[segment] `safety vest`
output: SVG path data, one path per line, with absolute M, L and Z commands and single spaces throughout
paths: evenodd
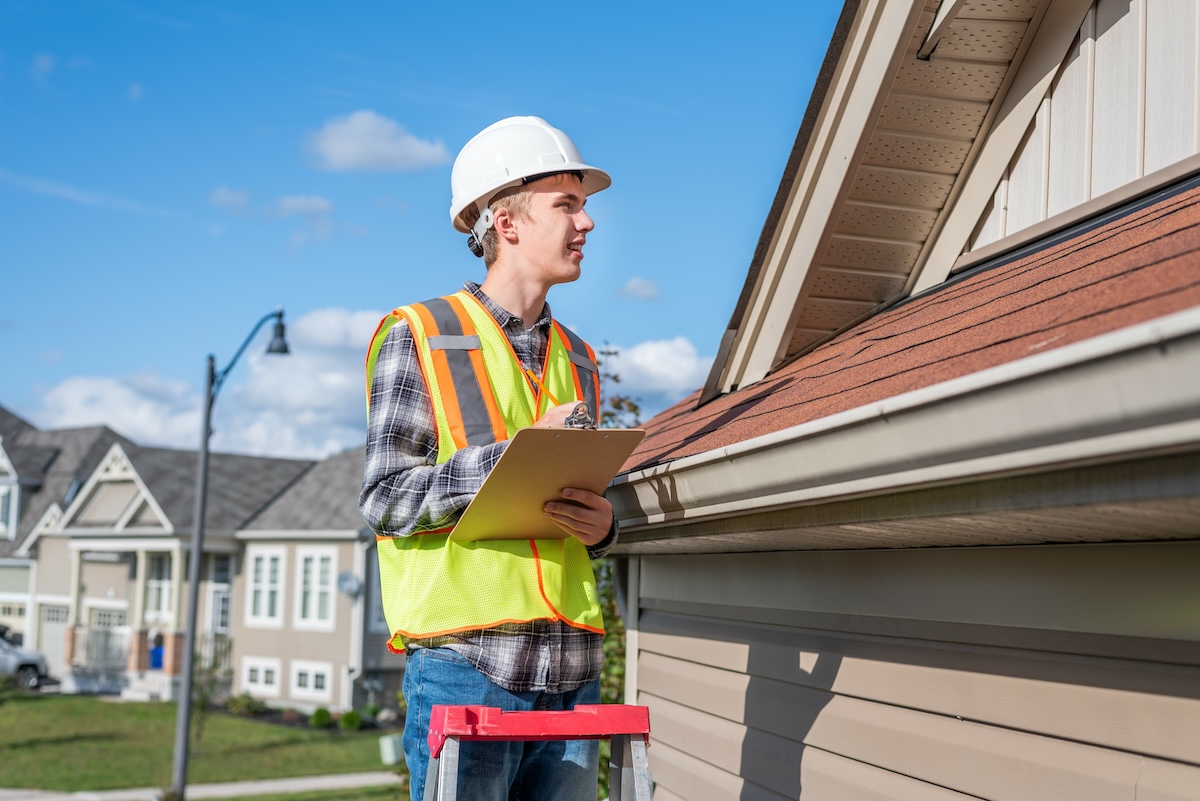
M 405 638 L 422 638 L 538 619 L 555 619 L 577 628 L 604 633 L 594 576 L 586 548 L 578 539 L 500 540 L 462 543 L 448 539 L 453 526 L 400 537 L 376 536 L 384 611 L 391 633 L 388 649 L 400 652 Z M 398 308 L 380 322 L 367 355 L 368 415 L 371 383 L 379 350 L 391 327 L 403 319 L 409 326 L 433 405 L 438 441 L 437 463 L 444 463 L 458 448 L 502 442 L 529 425 L 553 405 L 584 400 L 593 412 L 599 408 L 598 369 L 590 346 L 553 320 L 540 382 L 517 358 L 509 341 L 489 312 L 466 290 L 457 294 Z

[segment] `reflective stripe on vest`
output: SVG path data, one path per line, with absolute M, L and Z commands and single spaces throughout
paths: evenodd
M 509 540 L 459 544 L 448 540 L 449 527 L 405 537 L 377 537 L 384 610 L 392 633 L 389 649 L 400 650 L 404 638 L 421 638 L 536 619 L 555 618 L 575 627 L 602 633 L 603 625 L 594 578 L 585 546 L 572 536 L 562 540 Z M 597 367 L 590 347 L 573 333 L 553 321 L 539 388 L 531 384 L 502 329 L 472 295 L 463 293 L 396 309 L 381 322 L 367 356 L 368 403 L 375 364 L 382 341 L 395 323 L 404 319 L 409 326 L 433 405 L 438 432 L 438 464 L 447 460 L 461 447 L 499 442 L 532 423 L 554 403 L 584 400 L 594 414 L 599 407 Z

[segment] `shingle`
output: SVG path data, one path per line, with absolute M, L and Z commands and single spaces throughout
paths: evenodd
M 1008 264 L 981 270 L 877 315 L 760 381 L 696 409 L 697 392 L 646 423 L 647 436 L 625 465 L 626 472 L 729 445 L 868 404 L 1200 305 L 1200 189 L 1188 190 Z
M 354 530 L 364 529 L 366 525 L 357 504 L 365 459 L 365 446 L 361 446 L 327 458 L 316 465 L 243 528 L 248 531 L 281 530 L 311 531 Z

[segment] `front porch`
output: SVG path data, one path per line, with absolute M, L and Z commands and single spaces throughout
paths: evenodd
M 161 634 L 149 629 L 132 631 L 126 627 L 117 628 L 76 626 L 69 629 L 67 635 L 67 653 L 68 669 L 62 679 L 62 691 L 68 693 L 105 694 L 120 695 L 123 700 L 172 701 L 178 698 L 182 674 L 184 633 Z M 227 698 L 232 686 L 232 639 L 226 634 L 201 633 L 198 637 L 195 656 L 194 685 L 204 685 L 215 700 Z

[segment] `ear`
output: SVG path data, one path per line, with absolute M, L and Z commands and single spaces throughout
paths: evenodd
M 516 224 L 516 219 L 508 209 L 503 208 L 493 209 L 494 216 L 493 219 L 493 227 L 496 231 L 498 237 L 512 244 L 516 244 L 519 239 Z

